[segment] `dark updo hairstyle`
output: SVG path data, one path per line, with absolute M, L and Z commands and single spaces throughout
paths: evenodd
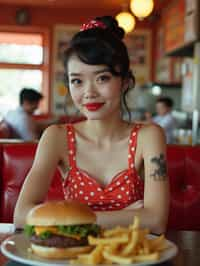
M 122 103 L 126 109 L 128 113 L 129 117 L 129 122 L 131 119 L 131 115 L 126 102 L 126 95 L 130 88 L 135 86 L 135 79 L 130 70 L 130 64 L 127 49 L 125 45 L 122 40 L 125 34 L 124 30 L 120 27 L 118 25 L 117 21 L 113 17 L 109 16 L 105 16 L 101 17 L 96 17 L 94 21 L 101 21 L 106 28 L 94 27 L 89 29 L 83 30 L 75 34 L 70 43 L 69 48 L 65 51 L 64 56 L 64 65 L 66 72 L 65 78 L 68 86 L 68 77 L 67 72 L 68 62 L 71 56 L 75 54 L 83 62 L 90 65 L 106 65 L 114 76 L 121 76 L 123 80 L 128 78 L 129 82 L 129 86 L 123 91 L 122 98 Z

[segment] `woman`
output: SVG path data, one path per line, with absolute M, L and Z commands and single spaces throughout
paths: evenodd
M 33 165 L 26 179 L 17 202 L 14 217 L 15 226 L 22 226 L 25 222 L 25 217 L 29 209 L 43 201 L 50 185 L 55 168 L 58 164 L 63 177 L 63 188 L 65 199 L 76 199 L 89 205 L 97 213 L 97 222 L 105 227 L 120 225 L 127 225 L 131 223 L 135 214 L 140 216 L 142 226 L 150 228 L 151 232 L 160 234 L 165 231 L 168 214 L 169 190 L 165 157 L 166 144 L 164 134 L 161 128 L 155 125 L 147 125 L 133 124 L 123 121 L 121 117 L 121 97 L 126 107 L 125 96 L 130 86 L 133 86 L 134 79 L 129 68 L 129 60 L 126 47 L 122 41 L 124 34 L 123 29 L 119 27 L 115 19 L 109 16 L 97 18 L 82 26 L 81 30 L 73 38 L 69 48 L 66 52 L 64 62 L 66 73 L 66 79 L 74 104 L 88 120 L 71 125 L 58 125 L 50 126 L 44 133 L 39 143 Z M 138 174 L 143 170 L 144 178 Z

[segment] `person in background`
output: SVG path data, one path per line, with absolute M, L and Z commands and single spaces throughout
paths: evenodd
M 58 165 L 62 176 L 63 200 L 77 200 L 88 205 L 95 211 L 97 218 L 97 223 L 107 228 L 119 225 L 125 226 L 131 224 L 136 214 L 140 217 L 142 227 L 149 228 L 151 232 L 159 234 L 165 232 L 168 218 L 169 198 L 169 184 L 166 167 L 166 144 L 165 135 L 162 128 L 155 124 L 142 125 L 123 120 L 121 107 L 122 103 L 127 107 L 126 100 L 126 94 L 130 88 L 134 87 L 134 77 L 130 69 L 130 64 L 127 49 L 123 41 L 124 32 L 115 19 L 109 16 L 96 18 L 82 25 L 80 32 L 76 33 L 70 42 L 68 50 L 64 54 L 64 61 L 66 82 L 75 105 L 87 119 L 74 124 L 52 125 L 45 130 L 39 142 L 35 158 L 31 169 L 22 187 L 14 212 L 14 223 L 16 227 L 22 227 L 25 222 L 25 218 L 30 209 L 45 200 L 55 170 Z M 143 171 L 144 176 L 140 175 Z
M 32 115 L 33 115 L 35 111 L 38 107 L 40 102 L 43 97 L 43 95 L 35 90 L 30 88 L 23 88 L 20 92 L 19 96 L 19 100 L 20 106 L 14 110 L 9 111 L 4 118 L 4 121 L 11 127 L 12 131 L 12 138 L 22 139 L 28 141 L 35 140 L 39 139 L 42 129 L 42 127 L 40 123 L 33 119 Z
M 157 99 L 156 104 L 156 110 L 157 114 L 156 116 L 152 118 L 152 121 L 161 126 L 164 130 L 166 135 L 167 143 L 173 143 L 174 141 L 174 136 L 173 138 L 174 130 L 177 127 L 175 118 L 172 115 L 173 101 L 171 98 L 167 97 L 161 97 Z

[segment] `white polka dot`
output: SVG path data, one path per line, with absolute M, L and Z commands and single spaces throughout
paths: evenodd
M 97 191 L 102 191 L 102 189 L 101 188 L 97 188 Z
M 76 171 L 77 176 L 79 173 L 79 171 Z
M 115 203 L 115 200 L 111 200 L 111 203 Z
M 130 182 L 130 180 L 127 180 L 126 183 L 129 184 Z
M 128 196 L 130 192 L 128 191 L 126 191 L 126 193 Z
M 73 133 L 71 131 L 67 131 L 69 132 L 67 133 L 71 135 Z
M 123 187 L 121 187 L 121 190 L 124 191 L 126 189 Z
M 94 192 L 90 192 L 90 195 L 93 196 L 94 196 L 95 193 Z
M 73 155 L 73 159 L 75 162 L 75 157 Z
M 90 199 L 86 196 L 83 198 L 86 200 Z
M 74 138 L 71 138 L 71 141 L 74 142 Z
M 83 186 L 85 185 L 84 182 L 81 182 L 80 185 Z
M 131 138 L 129 142 L 132 143 L 132 142 Z
M 119 194 L 117 197 L 119 199 L 123 198 L 121 197 L 123 196 Z
M 73 179 L 72 182 L 73 183 L 76 181 Z
M 132 169 L 134 166 L 133 162 L 130 166 Z
M 116 203 L 115 206 L 120 206 L 120 204 L 118 203 Z
M 68 151 L 70 152 L 68 153 L 73 154 L 73 151 L 71 150 Z
M 76 183 L 74 186 L 74 187 L 76 190 L 78 186 L 77 185 Z
M 135 147 L 132 147 L 131 150 L 134 151 L 135 151 Z
M 87 183 L 90 185 L 92 185 L 92 182 Z
M 117 185 L 120 185 L 121 183 L 119 181 L 115 184 Z
M 83 190 L 82 192 L 80 189 L 79 194 L 83 194 Z
M 136 132 L 133 132 L 133 136 L 137 135 L 136 134 Z
M 128 176 L 125 176 L 124 179 L 128 179 Z
M 103 202 L 99 202 L 100 205 L 103 205 Z
M 93 204 L 90 202 L 88 202 L 88 205 L 91 206 Z
M 77 192 L 75 195 L 76 199 L 78 196 Z
M 100 199 L 104 199 L 104 196 L 100 196 Z
M 108 190 L 108 191 L 112 191 L 113 189 L 111 186 Z
M 79 178 L 77 179 L 82 180 L 80 176 L 77 177 Z
M 108 207 L 111 209 L 114 207 L 110 206 Z

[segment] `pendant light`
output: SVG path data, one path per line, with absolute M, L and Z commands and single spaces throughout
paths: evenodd
M 154 6 L 154 1 L 152 0 L 131 0 L 130 3 L 130 8 L 134 15 L 140 19 L 142 19 L 150 15 L 153 10 Z
M 129 12 L 127 11 L 123 11 L 121 12 L 116 16 L 116 20 L 118 21 L 119 26 L 123 28 L 124 29 L 126 33 L 128 33 L 132 31 L 133 31 L 134 28 L 136 23 L 134 16 Z

